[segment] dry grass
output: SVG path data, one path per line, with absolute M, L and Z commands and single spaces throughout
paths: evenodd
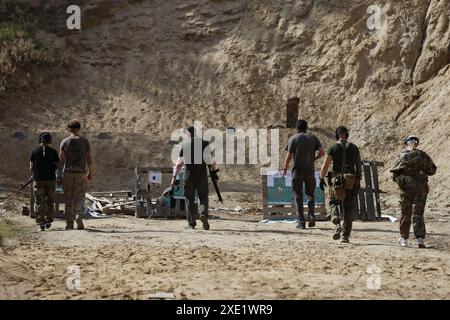
M 0 2 L 0 15 L 1 19 L 0 28 L 0 94 L 9 88 L 15 87 L 18 81 L 29 81 L 32 68 L 53 62 L 51 51 L 47 50 L 34 36 L 33 31 L 35 27 L 29 14 L 14 1 L 10 0 Z

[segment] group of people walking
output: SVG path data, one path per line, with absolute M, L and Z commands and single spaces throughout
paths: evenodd
M 315 203 L 314 194 L 316 183 L 314 168 L 314 161 L 327 154 L 320 171 L 320 181 L 319 185 L 323 192 L 328 185 L 331 220 L 335 227 L 332 238 L 348 244 L 352 229 L 355 197 L 359 193 L 361 177 L 361 156 L 358 147 L 354 144 L 348 141 L 349 133 L 347 128 L 340 126 L 335 130 L 335 137 L 337 142 L 330 146 L 325 153 L 318 138 L 307 132 L 307 121 L 298 119 L 297 124 L 298 133 L 290 138 L 286 148 L 287 154 L 283 171 L 285 176 L 293 159 L 293 165 L 292 171 L 293 188 L 298 217 L 298 228 L 306 229 L 303 205 L 303 189 L 306 195 L 308 209 L 309 227 L 315 227 Z M 425 233 L 424 212 L 427 195 L 429 191 L 428 182 L 428 177 L 436 173 L 437 168 L 430 157 L 423 151 L 418 149 L 419 139 L 415 135 L 410 135 L 404 139 L 404 148 L 392 171 L 394 181 L 399 185 L 401 202 L 400 237 L 399 242 L 401 246 L 407 246 L 412 221 L 418 247 L 425 248 Z
M 70 136 L 63 140 L 60 146 L 59 155 L 57 151 L 49 146 L 52 142 L 52 135 L 48 132 L 44 132 L 40 134 L 39 140 L 40 146 L 33 150 L 30 157 L 30 170 L 32 174 L 34 195 L 37 214 L 36 220 L 39 225 L 41 230 L 49 229 L 54 219 L 54 199 L 57 185 L 63 186 L 65 198 L 65 206 L 66 230 L 74 229 L 74 222 L 76 222 L 78 231 L 84 229 L 83 219 L 85 196 L 88 181 L 92 180 L 93 176 L 93 171 L 91 150 L 89 141 L 84 137 L 80 136 L 81 123 L 77 121 L 71 121 L 68 125 L 68 129 Z
M 297 229 L 306 229 L 303 200 L 303 191 L 306 195 L 308 211 L 308 228 L 315 227 L 315 202 L 314 193 L 316 187 L 315 168 L 315 161 L 325 156 L 320 172 L 319 185 L 322 190 L 328 189 L 331 220 L 335 226 L 332 238 L 348 244 L 351 235 L 354 212 L 354 197 L 359 193 L 361 177 L 361 155 L 358 147 L 349 141 L 349 130 L 341 125 L 335 131 L 336 142 L 325 151 L 318 137 L 308 132 L 308 123 L 304 120 L 297 120 L 297 133 L 290 138 L 286 147 L 287 155 L 284 164 L 283 173 L 284 177 L 292 166 L 292 182 L 298 219 Z M 33 187 L 37 213 L 37 222 L 42 230 L 50 228 L 54 218 L 54 198 L 57 184 L 63 186 L 66 202 L 66 229 L 73 229 L 76 221 L 78 231 L 84 229 L 83 218 L 84 203 L 87 184 L 93 177 L 92 155 L 89 140 L 80 135 L 81 124 L 77 121 L 71 121 L 68 125 L 69 136 L 61 142 L 59 153 L 49 145 L 53 142 L 50 133 L 44 131 L 39 138 L 40 146 L 34 149 L 30 157 L 30 169 L 34 180 Z M 407 247 L 411 223 L 414 224 L 414 232 L 419 248 L 425 247 L 425 235 L 424 211 L 428 191 L 428 176 L 435 174 L 437 168 L 429 156 L 423 151 L 418 149 L 419 139 L 413 134 L 404 139 L 404 148 L 392 171 L 394 180 L 400 188 L 401 206 L 400 235 L 399 244 Z M 204 157 L 208 142 L 197 136 L 194 127 L 189 127 L 186 131 L 189 138 L 182 146 L 173 174 L 172 185 L 176 184 L 178 174 L 184 166 L 184 187 L 188 228 L 195 229 L 197 213 L 205 230 L 210 230 L 208 218 L 208 168 L 212 179 L 218 181 L 216 162 L 212 159 L 205 161 Z M 198 209 L 195 203 L 195 195 L 200 199 Z

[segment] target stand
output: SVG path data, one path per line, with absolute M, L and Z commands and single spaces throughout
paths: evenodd
M 263 219 L 267 219 L 271 220 L 278 219 L 297 219 L 297 213 L 295 201 L 293 194 L 292 181 L 291 177 L 282 177 L 282 171 L 270 171 L 262 175 L 261 185 L 262 195 L 262 207 Z M 319 180 L 317 177 L 320 171 L 316 171 L 315 206 L 315 216 L 317 221 L 325 221 L 327 216 L 324 193 L 319 186 Z M 303 201 L 305 221 L 309 219 L 308 215 L 307 200 L 305 192 L 303 192 L 304 197 Z

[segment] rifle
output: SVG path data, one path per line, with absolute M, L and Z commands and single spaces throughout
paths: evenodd
M 20 188 L 16 191 L 20 191 L 22 190 L 30 184 L 33 180 L 33 176 L 31 176 L 25 183 L 20 185 Z
M 220 191 L 218 187 L 217 182 L 213 177 L 214 173 L 217 177 L 217 173 L 219 170 L 218 168 L 216 171 L 212 171 L 211 166 L 208 166 L 209 171 L 211 180 L 215 189 L 217 195 L 220 202 L 223 203 L 223 200 Z

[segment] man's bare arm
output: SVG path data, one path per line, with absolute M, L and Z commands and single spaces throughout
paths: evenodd
M 178 175 L 182 168 L 184 164 L 184 162 L 183 158 L 180 157 L 177 161 L 177 162 L 174 168 L 173 174 L 173 178 L 174 180 L 177 175 Z
M 292 159 L 293 157 L 293 153 L 288 153 L 286 156 L 284 164 L 283 173 L 283 175 L 285 175 Z
M 217 169 L 217 164 L 216 160 L 213 160 L 210 166 L 212 171 L 216 171 Z
M 330 164 L 332 160 L 332 158 L 329 154 L 325 159 L 322 165 L 322 167 L 320 173 L 320 179 L 324 179 L 325 175 L 326 175 Z
M 315 156 L 315 160 L 317 160 L 323 156 L 324 156 L 325 152 L 323 148 L 324 147 L 320 147 L 318 151 L 318 153 L 316 157 Z
M 91 152 L 87 152 L 86 154 L 86 158 L 88 169 L 89 170 L 87 178 L 88 180 L 92 180 L 93 176 L 93 162 Z

